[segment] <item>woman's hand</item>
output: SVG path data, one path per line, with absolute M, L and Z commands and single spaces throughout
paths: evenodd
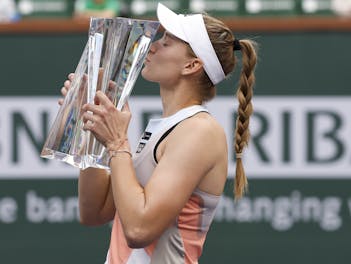
M 62 105 L 67 94 L 69 89 L 70 89 L 71 83 L 74 77 L 74 73 L 70 73 L 68 76 L 68 78 L 64 83 L 63 87 L 61 89 L 61 93 L 63 97 L 58 100 L 58 104 L 61 105 Z
M 83 110 L 86 111 L 83 116 L 83 120 L 84 124 L 83 129 L 91 131 L 100 143 L 101 143 L 109 150 L 118 150 L 123 144 L 127 139 L 127 134 L 129 123 L 131 118 L 131 114 L 127 103 L 123 108 L 122 111 L 118 111 L 115 106 L 103 92 L 97 91 L 95 98 L 95 104 L 86 104 L 83 106 Z

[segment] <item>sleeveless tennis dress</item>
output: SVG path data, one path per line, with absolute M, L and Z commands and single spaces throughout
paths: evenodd
M 165 230 L 158 240 L 147 247 L 139 249 L 133 249 L 128 247 L 118 215 L 116 213 L 113 224 L 110 245 L 105 264 L 196 264 L 201 254 L 206 235 L 215 213 L 215 209 L 219 201 L 220 196 L 209 194 L 197 189 L 195 189 L 185 206 L 176 218 L 172 226 Z M 170 132 L 178 123 L 200 112 L 208 112 L 203 106 L 195 105 L 183 109 L 169 117 L 150 120 L 139 142 L 138 148 L 133 156 L 133 161 L 137 176 L 141 185 L 145 186 L 151 176 L 153 171 L 157 164 L 155 152 L 158 145 Z

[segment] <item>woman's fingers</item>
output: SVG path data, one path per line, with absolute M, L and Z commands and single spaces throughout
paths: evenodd
M 64 86 L 63 86 L 60 91 L 62 96 L 64 97 L 62 99 L 61 97 L 58 101 L 58 104 L 61 105 L 63 104 L 64 100 L 64 99 L 66 96 L 68 92 L 68 89 Z
M 130 112 L 130 109 L 128 101 L 127 101 L 122 108 L 122 111 L 125 112 Z
M 68 76 L 68 81 L 67 79 L 64 83 L 64 85 L 61 90 L 61 93 L 65 96 L 70 88 L 71 84 L 72 80 L 73 82 L 74 74 L 72 73 L 71 72 Z
M 85 104 L 85 106 L 84 104 L 82 108 L 85 112 L 86 111 L 90 112 L 96 115 L 103 116 L 106 112 L 103 107 L 99 106 L 101 105 L 89 104 Z
M 101 103 L 99 105 L 93 104 L 87 104 L 83 105 L 82 110 L 86 112 L 83 115 L 83 120 L 84 124 L 83 129 L 91 131 L 97 139 L 99 141 L 105 146 L 110 145 L 115 145 L 122 140 L 125 140 L 126 137 L 130 119 L 131 116 L 128 105 L 125 106 L 123 112 L 118 111 L 114 105 L 103 92 L 97 90 L 95 101 L 99 101 Z
M 71 85 L 71 80 L 66 80 L 64 83 L 64 86 L 68 91 Z
M 95 96 L 97 101 L 107 109 L 111 109 L 111 107 L 115 108 L 114 104 L 113 104 L 107 96 L 103 92 L 99 91 L 97 91 Z
M 95 115 L 91 113 L 85 112 L 82 117 L 83 121 L 85 124 L 84 126 L 87 128 L 92 129 L 94 125 L 95 124 L 99 123 L 101 121 L 101 117 L 97 115 Z
M 65 98 L 68 92 L 69 88 L 70 90 L 71 83 L 74 77 L 74 73 L 70 73 L 68 76 L 68 80 L 66 80 L 63 85 L 63 86 L 60 91 L 62 95 L 64 98 L 60 98 L 58 101 L 59 106 L 60 105 L 63 105 L 64 99 Z
M 68 90 L 65 86 L 61 88 L 61 93 L 64 98 L 67 94 Z

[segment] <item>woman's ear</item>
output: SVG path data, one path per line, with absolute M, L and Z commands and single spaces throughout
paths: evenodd
M 203 69 L 203 62 L 198 58 L 193 58 L 186 62 L 185 64 L 182 73 L 184 75 L 188 75 L 201 72 Z

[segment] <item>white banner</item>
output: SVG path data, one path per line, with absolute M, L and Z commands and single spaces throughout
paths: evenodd
M 252 139 L 244 155 L 244 162 L 248 178 L 351 178 L 351 121 L 349 117 L 351 102 L 351 96 L 335 97 L 257 96 L 254 101 L 255 112 L 251 122 L 251 131 Z M 58 111 L 57 97 L 31 97 L 0 97 L 0 179 L 27 178 L 75 178 L 79 170 L 56 160 L 45 160 L 40 157 L 40 152 L 46 138 L 46 134 Z M 208 104 L 208 109 L 224 128 L 227 134 L 229 150 L 229 178 L 235 174 L 235 165 L 234 154 L 232 150 L 235 120 L 234 120 L 237 104 L 234 97 L 218 96 Z M 130 99 L 130 105 L 133 116 L 130 128 L 130 140 L 134 149 L 138 139 L 144 128 L 147 118 L 161 112 L 161 102 L 158 96 L 135 96 Z

